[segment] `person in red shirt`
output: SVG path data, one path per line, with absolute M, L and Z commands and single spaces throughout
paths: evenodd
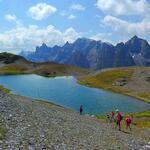
M 126 129 L 128 129 L 129 128 L 131 132 L 131 127 L 130 126 L 132 122 L 132 120 L 131 116 L 126 116 L 125 121 L 126 125 Z
M 116 122 L 116 127 L 120 128 L 119 129 L 120 132 L 121 130 L 121 124 L 122 116 L 118 109 L 116 109 L 116 118 L 115 116 Z

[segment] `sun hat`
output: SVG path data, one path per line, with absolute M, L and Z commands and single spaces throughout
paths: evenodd
M 116 109 L 116 112 L 119 112 L 119 109 Z

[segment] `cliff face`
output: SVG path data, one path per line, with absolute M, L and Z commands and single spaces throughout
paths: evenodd
M 77 39 L 73 44 L 67 42 L 64 46 L 60 47 L 60 46 L 49 47 L 45 44 L 42 44 L 42 46 L 36 48 L 36 51 L 27 55 L 22 53 L 21 54 L 29 60 L 38 62 L 53 61 L 60 63 L 64 63 L 81 67 L 98 69 L 107 68 L 117 67 L 128 66 L 140 65 L 141 66 L 150 66 L 150 46 L 146 40 L 141 39 L 136 36 L 135 36 L 125 43 L 119 43 L 115 46 L 109 43 L 104 43 L 106 42 L 92 40 L 84 38 Z

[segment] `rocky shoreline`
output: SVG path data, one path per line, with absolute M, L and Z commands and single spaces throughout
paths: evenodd
M 139 149 L 144 150 L 150 148 L 150 141 L 149 137 L 150 133 L 150 129 L 139 129 L 134 127 L 132 131 L 130 132 L 124 130 L 120 132 L 113 127 L 112 124 L 105 123 L 99 119 L 93 118 L 86 116 L 80 116 L 78 113 L 50 103 L 39 101 L 33 99 L 20 96 L 4 94 L 5 93 L 0 92 L 0 128 L 4 128 L 6 132 L 0 140 L 0 150 L 39 150 L 43 149 L 50 150 L 75 150 L 79 149 L 86 150 L 103 150 L 112 149 L 116 150 L 119 149 L 123 150 L 132 149 Z

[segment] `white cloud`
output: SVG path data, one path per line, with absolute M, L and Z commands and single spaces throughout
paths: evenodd
M 110 41 L 110 36 L 113 34 L 109 33 L 99 33 L 97 34 L 92 36 L 91 39 L 98 40 L 96 41 L 101 40 L 103 42 L 108 42 L 114 44 L 114 43 L 111 39 Z
M 66 17 L 71 20 L 76 18 L 77 17 L 73 14 L 68 14 L 68 13 L 63 11 L 63 12 L 60 13 L 61 16 Z
M 37 5 L 33 6 L 30 8 L 29 7 L 28 14 L 28 15 L 32 17 L 33 19 L 37 20 L 41 20 L 46 18 L 55 13 L 57 10 L 54 6 L 49 5 L 45 3 L 38 3 Z
M 76 16 L 72 14 L 68 16 L 68 19 L 75 19 L 76 17 Z
M 77 3 L 78 4 L 73 4 L 71 7 L 71 9 L 80 11 L 84 11 L 85 9 L 86 8 L 82 5 Z
M 75 29 L 71 27 L 67 29 L 63 34 L 63 38 L 65 42 L 69 41 L 67 42 L 73 42 L 78 38 L 82 36 L 82 33 L 79 33 L 74 30 Z
M 103 23 L 107 26 L 109 26 L 112 30 L 115 36 L 115 32 L 116 33 L 117 33 L 116 35 L 120 35 L 120 36 L 125 38 L 126 39 L 134 35 L 136 35 L 144 37 L 150 34 L 150 21 L 144 19 L 140 22 L 136 22 L 136 23 L 126 21 L 112 16 L 106 16 L 103 21 Z
M 6 20 L 12 22 L 12 21 L 16 21 L 17 19 L 17 17 L 15 15 L 7 14 L 4 16 Z
M 62 16 L 67 16 L 67 12 L 64 11 L 59 14 Z
M 8 21 L 14 23 L 18 26 L 22 26 L 22 24 L 20 20 L 15 16 L 17 15 L 12 14 L 14 15 L 10 14 L 7 14 L 3 17 Z
M 7 51 L 16 52 L 22 50 L 26 50 L 28 51 L 35 50 L 35 47 L 42 44 L 42 43 L 46 43 L 48 46 L 61 45 L 68 41 L 71 42 L 72 42 L 82 35 L 81 34 L 81 33 L 76 32 L 73 28 L 69 28 L 62 32 L 54 27 L 55 26 L 50 25 L 45 28 L 40 28 L 37 26 L 32 26 L 34 25 L 27 27 L 23 26 L 21 27 L 17 27 L 13 29 L 0 34 L 0 50 Z
M 97 0 L 96 6 L 101 10 L 106 13 L 117 16 L 122 15 L 142 15 L 149 14 L 150 12 L 150 5 L 148 1 L 146 0 Z

